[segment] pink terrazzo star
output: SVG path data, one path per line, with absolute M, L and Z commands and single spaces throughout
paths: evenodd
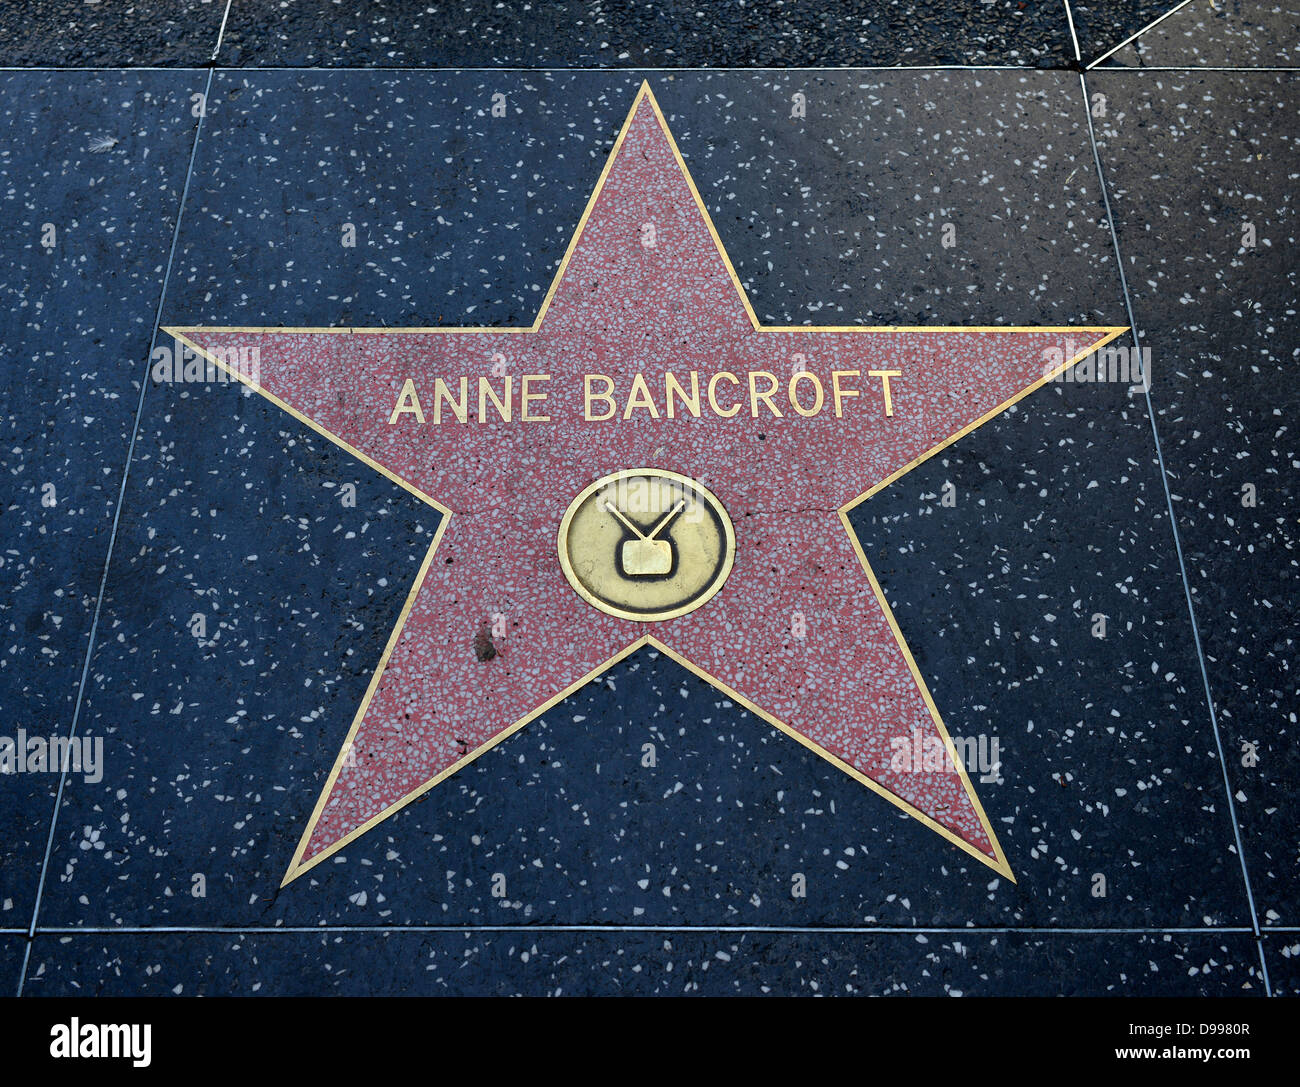
M 643 85 L 535 325 L 526 329 L 321 330 L 192 328 L 168 330 L 215 361 L 257 348 L 262 393 L 445 512 L 438 533 L 285 878 L 293 879 L 433 786 L 640 645 L 654 645 L 1005 876 L 1011 870 L 964 771 L 952 758 L 943 724 L 844 515 L 846 510 L 1123 330 L 1112 328 L 973 329 L 781 328 L 759 327 L 648 88 Z M 557 530 L 568 503 L 587 485 L 612 471 L 660 467 L 695 477 L 719 498 L 736 526 L 735 566 L 719 594 L 690 615 L 651 624 L 612 617 L 584 602 L 567 583 L 556 555 Z M 728 418 L 710 409 L 666 417 L 664 372 L 735 376 L 716 385 L 718 408 L 741 407 Z M 804 416 L 787 399 L 787 379 L 800 368 L 816 376 L 827 398 L 817 415 Z M 586 374 L 612 377 L 619 410 L 607 421 L 584 417 Z M 478 380 L 512 378 L 512 419 L 507 423 L 490 403 L 479 419 Z M 469 417 L 460 423 L 445 400 L 433 421 L 435 379 L 456 393 L 461 376 L 469 378 Z M 782 378 L 771 403 L 752 400 L 747 375 L 760 370 Z M 426 423 L 407 412 L 390 422 L 408 378 L 418 392 Z M 656 406 L 624 411 L 636 374 L 643 374 Z M 834 371 L 857 373 L 840 384 L 853 390 L 837 416 L 830 402 Z M 530 384 L 534 421 L 522 420 L 521 378 L 530 374 L 550 377 Z M 896 758 L 904 740 L 908 751 L 939 750 L 938 761 Z M 814 383 L 800 380 L 803 407 L 814 403 Z M 889 415 L 884 380 L 866 375 L 891 370 Z M 505 617 L 505 637 L 490 634 L 495 616 Z

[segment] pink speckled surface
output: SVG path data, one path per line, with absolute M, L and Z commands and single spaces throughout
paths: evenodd
M 444 535 L 354 741 L 355 760 L 341 769 L 301 858 L 305 864 L 647 633 L 992 858 L 993 845 L 957 773 L 890 771 L 891 738 L 938 732 L 836 511 L 845 504 L 1043 377 L 1047 347 L 1087 348 L 1105 332 L 787 332 L 755 330 L 648 100 L 642 100 L 538 332 L 346 334 L 188 331 L 204 350 L 257 345 L 264 389 L 453 511 Z M 697 477 L 720 498 L 736 526 L 736 568 L 717 597 L 687 616 L 657 624 L 611 618 L 582 601 L 566 582 L 556 557 L 556 533 L 566 506 L 582 488 L 606 473 L 644 465 Z M 735 371 L 766 370 L 788 379 L 799 353 L 829 391 L 832 369 L 863 371 L 841 419 L 828 408 L 814 418 L 752 416 L 663 418 L 662 373 Z M 549 374 L 544 423 L 480 421 L 433 423 L 433 379 L 459 380 L 491 374 L 498 352 L 508 375 Z M 613 376 L 623 401 L 633 374 L 643 373 L 655 392 L 662 417 L 584 421 L 582 374 Z M 429 423 L 388 419 L 407 377 L 415 381 Z M 492 660 L 479 660 L 474 639 L 496 612 L 509 624 Z M 895 415 L 887 419 L 872 368 L 903 371 L 892 383 Z M 806 617 L 807 637 L 791 637 L 794 612 Z M 643 245 L 645 223 L 654 223 L 655 247 Z

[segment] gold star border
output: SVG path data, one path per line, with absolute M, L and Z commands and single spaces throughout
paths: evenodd
M 1085 326 L 1107 335 L 839 508 L 838 514 L 872 589 L 996 856 L 991 858 L 922 811 L 794 729 L 647 633 L 526 715 L 304 863 L 303 855 L 399 638 L 453 511 L 275 396 L 195 343 L 188 333 L 282 333 L 420 335 L 531 333 L 538 332 L 640 105 L 648 101 L 755 332 L 910 333 L 961 332 L 1035 333 L 1078 331 L 1072 326 L 965 326 L 763 325 L 758 319 L 647 80 L 642 82 L 533 323 L 529 326 L 404 328 L 354 327 L 218 326 L 163 327 L 167 333 L 314 431 L 440 512 L 440 521 L 341 748 L 280 886 L 284 887 L 351 843 L 641 648 L 653 647 L 770 725 L 813 752 L 1013 883 L 1015 877 L 875 574 L 847 517 L 852 509 L 1128 330 L 1129 326 Z

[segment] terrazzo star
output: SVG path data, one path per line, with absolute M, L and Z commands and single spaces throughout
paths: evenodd
M 642 646 L 653 646 L 994 870 L 1015 878 L 847 517 L 849 510 L 1121 332 L 1122 328 L 801 327 L 760 325 L 647 85 L 641 87 L 534 324 L 523 329 L 173 329 L 172 334 L 214 359 L 233 347 L 259 345 L 262 395 L 442 512 L 441 522 L 284 878 L 299 877 Z M 484 396 L 481 377 L 519 374 L 511 415 L 483 401 L 476 426 L 408 426 L 399 391 L 444 382 L 437 418 L 451 397 L 468 419 L 470 395 Z M 892 769 L 893 739 L 919 736 L 941 743 L 949 764 Z M 725 411 L 690 410 L 691 374 L 735 376 Z M 811 382 L 786 380 L 787 410 L 780 410 L 778 372 L 821 375 L 824 408 L 808 415 L 788 402 L 797 393 L 806 409 L 816 400 Z M 673 411 L 636 385 L 672 370 L 683 386 Z M 860 409 L 870 388 L 876 408 L 849 411 L 846 374 L 862 375 Z M 1062 348 L 1068 332 L 1079 350 L 1045 375 L 1044 352 Z M 508 633 L 483 652 L 482 634 L 494 614 L 506 615 Z

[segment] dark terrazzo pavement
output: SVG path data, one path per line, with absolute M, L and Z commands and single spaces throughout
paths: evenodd
M 370 995 L 382 976 L 386 995 L 888 995 L 1250 996 L 1262 993 L 1258 961 L 1250 935 L 1178 936 L 1152 934 L 1070 937 L 1034 934 L 857 934 L 830 941 L 814 934 L 750 934 L 677 932 L 559 933 L 495 932 L 489 935 L 454 931 L 442 933 L 175 935 L 146 939 L 129 935 L 40 937 L 34 946 L 27 988 L 32 995 Z
M 1300 5 L 1294 0 L 1194 0 L 1111 56 L 1104 65 L 1147 67 L 1300 67 Z
M 129 5 L 66 0 L 8 4 L 0 17 L 0 65 L 69 67 L 124 66 L 202 67 L 212 60 L 231 67 L 616 68 L 829 67 L 974 64 L 1067 69 L 1076 59 L 1064 1 L 988 0 L 958 6 L 936 0 L 891 0 L 885 4 L 848 0 L 832 5 L 767 4 L 743 0 L 668 0 L 664 2 L 561 0 L 546 3 L 401 0 L 370 0 L 366 3 L 331 0 L 232 0 L 227 14 L 226 0 L 137 0 Z M 1072 0 L 1074 24 L 1084 62 L 1093 61 L 1169 10 L 1166 0 Z
M 6 350 L 0 423 L 0 477 L 7 481 L 0 507 L 0 637 L 0 697 L 7 736 L 64 734 L 71 723 L 143 375 L 194 133 L 188 93 L 203 82 L 196 73 L 83 73 L 0 73 L 0 201 L 7 225 L 0 243 L 0 339 Z M 13 775 L 5 777 L 0 829 L 6 848 L 0 862 L 0 926 L 31 915 L 58 775 Z
M 1300 73 L 1160 73 L 1158 79 L 1126 73 L 1099 73 L 1088 81 L 1105 92 L 1123 120 L 1098 129 L 1139 334 L 1152 351 L 1152 396 L 1213 692 L 1262 924 L 1300 923 L 1300 756 L 1296 739 L 1300 684 L 1295 672 L 1300 584 L 1300 438 L 1296 437 L 1299 277 L 1294 255 L 1299 227 L 1294 180 L 1300 168 L 1296 94 Z M 1254 227 L 1255 246 L 1244 247 L 1245 223 Z
M 1275 995 L 1300 996 L 1300 933 L 1293 931 L 1286 934 L 1272 934 L 1264 936 L 1263 941 L 1272 990 Z

